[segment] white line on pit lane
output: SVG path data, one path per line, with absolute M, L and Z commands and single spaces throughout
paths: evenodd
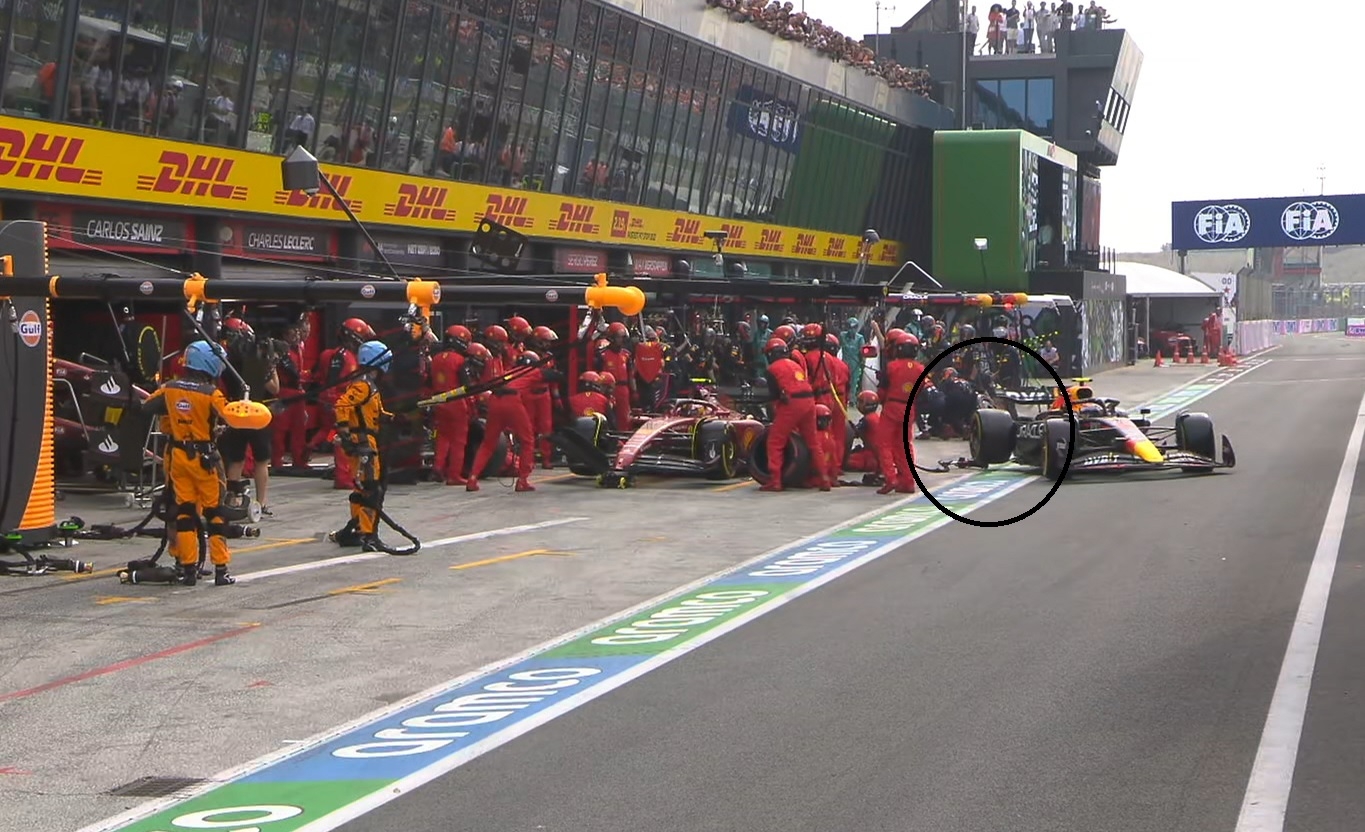
M 1365 400 L 1363 396 L 1348 442 L 1301 598 L 1244 797 L 1235 832 L 1282 832 L 1289 800 L 1320 640 L 1365 433 Z
M 353 554 L 245 573 L 236 576 L 237 583 L 329 567 L 393 557 L 385 552 Z M 496 529 L 445 538 L 423 543 L 421 552 L 446 546 L 527 532 L 584 521 L 587 517 L 572 517 Z

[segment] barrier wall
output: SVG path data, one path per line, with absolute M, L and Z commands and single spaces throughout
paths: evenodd
M 1278 345 L 1286 335 L 1338 332 L 1345 330 L 1342 318 L 1314 318 L 1316 319 L 1270 320 L 1243 322 L 1237 324 L 1233 348 L 1238 355 L 1248 355 Z

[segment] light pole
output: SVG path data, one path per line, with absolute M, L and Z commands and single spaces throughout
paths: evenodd
M 984 285 L 983 288 L 989 289 L 989 281 L 985 257 L 985 253 L 988 248 L 988 238 L 983 238 L 979 237 L 974 239 L 974 244 L 979 254 Z
M 875 0 L 874 5 L 875 11 L 874 34 L 874 55 L 879 56 L 880 22 L 880 12 L 884 6 L 881 0 Z M 895 5 L 886 5 L 885 8 L 888 12 L 896 11 Z
M 967 113 L 968 99 L 968 93 L 967 89 L 968 77 L 969 48 L 968 43 L 968 0 L 961 0 L 961 46 L 962 50 L 961 67 L 961 90 L 960 122 L 959 129 L 965 130 L 969 122 Z

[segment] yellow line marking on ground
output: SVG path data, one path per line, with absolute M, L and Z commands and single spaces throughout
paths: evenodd
M 541 549 L 535 549 L 522 552 L 485 559 L 469 563 L 459 564 L 448 567 L 453 570 L 460 570 L 490 565 L 533 556 L 572 556 L 573 553 Z
M 714 492 L 725 492 L 748 487 L 756 486 L 758 483 L 751 479 L 709 489 Z
M 532 480 L 533 484 L 560 481 L 576 478 L 578 475 L 571 473 L 564 473 L 537 478 Z
M 233 555 L 260 551 L 311 542 L 315 542 L 320 538 L 314 537 L 307 538 L 264 538 L 273 542 L 259 544 L 230 550 Z M 103 569 L 88 573 L 80 573 L 63 575 L 62 580 L 71 581 L 114 575 L 126 569 L 126 564 L 118 567 Z M 168 564 L 172 561 L 168 560 Z
M 145 603 L 154 602 L 156 598 L 144 597 L 110 596 L 101 596 L 95 600 L 95 604 L 100 605 L 109 605 L 121 603 Z
M 327 594 L 333 596 L 345 594 L 373 594 L 380 591 L 380 588 L 394 583 L 401 582 L 401 578 L 390 578 L 327 591 Z

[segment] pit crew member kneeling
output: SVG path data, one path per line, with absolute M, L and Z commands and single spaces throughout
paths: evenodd
M 384 408 L 377 382 L 379 374 L 387 370 L 392 360 L 392 352 L 384 342 L 373 340 L 361 344 L 357 352 L 358 363 L 364 372 L 349 385 L 336 402 L 335 417 L 338 444 L 354 476 L 354 488 L 350 496 L 350 520 L 343 528 L 329 534 L 329 539 L 343 546 L 360 545 L 365 552 L 383 551 L 383 545 L 376 534 L 384 497 L 383 471 L 379 445 L 379 436 L 382 417 L 391 415 Z
M 774 403 L 774 420 L 769 429 L 766 447 L 769 469 L 769 482 L 761 487 L 760 491 L 779 492 L 784 490 L 782 479 L 786 449 L 792 434 L 799 431 L 814 459 L 820 445 L 816 424 L 815 395 L 803 365 L 794 360 L 787 344 L 779 338 L 772 338 L 763 349 L 770 362 L 766 373 L 771 397 Z M 828 491 L 831 485 L 822 472 L 817 471 L 821 490 Z

